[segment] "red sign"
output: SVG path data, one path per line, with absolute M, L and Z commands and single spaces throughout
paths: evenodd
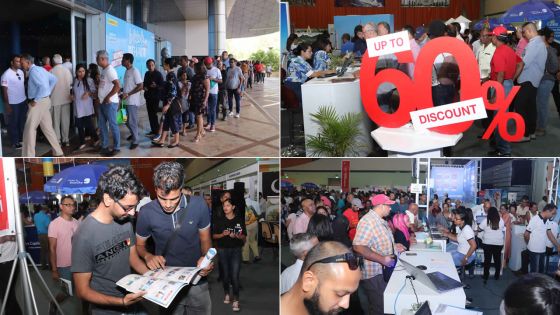
M 360 71 L 360 84 L 361 96 L 364 107 L 371 120 L 381 127 L 398 128 L 408 123 L 411 119 L 410 112 L 433 107 L 432 96 L 432 72 L 434 60 L 444 52 L 453 55 L 458 65 L 461 79 L 461 101 L 470 100 L 482 97 L 487 110 L 497 111 L 482 139 L 488 139 L 497 127 L 501 137 L 507 141 L 515 141 L 522 138 L 525 128 L 525 123 L 522 116 L 516 113 L 506 112 L 509 106 L 520 88 L 515 86 L 506 98 L 503 86 L 495 81 L 488 81 L 481 86 L 477 61 L 468 45 L 452 37 L 441 37 L 429 41 L 421 50 L 416 61 L 413 79 L 397 69 L 385 69 L 375 73 L 378 57 L 368 58 L 368 53 L 364 54 Z M 383 111 L 377 101 L 377 90 L 380 85 L 387 82 L 391 83 L 397 88 L 400 98 L 400 103 L 396 112 L 390 114 Z M 474 121 L 470 120 L 428 129 L 444 134 L 458 134 L 464 132 L 470 128 Z M 412 62 L 412 51 L 404 51 L 395 54 L 401 63 Z M 491 86 L 496 89 L 496 100 L 493 104 L 487 100 L 488 90 Z M 509 134 L 507 128 L 507 120 L 514 120 L 516 124 L 516 130 L 513 135 Z
M 350 176 L 350 161 L 348 160 L 344 160 L 342 161 L 341 172 L 341 188 L 343 192 L 349 192 L 350 190 L 349 178 Z
M 1 158 L 0 161 L 0 231 L 9 229 L 10 225 L 9 222 L 8 209 L 6 199 L 7 201 L 6 195 L 5 182 L 3 166 L 3 162 Z

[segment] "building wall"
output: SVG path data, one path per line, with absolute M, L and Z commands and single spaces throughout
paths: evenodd
M 164 22 L 148 25 L 148 29 L 158 37 L 170 41 L 172 44 L 172 54 L 176 56 L 185 55 L 190 56 L 204 56 L 208 54 L 208 23 L 206 19 L 204 20 L 196 20 L 182 21 Z
M 447 20 L 452 17 L 456 17 L 462 14 L 466 17 L 473 21 L 479 19 L 481 2 L 478 0 L 451 0 L 449 7 L 443 8 L 401 8 L 399 0 L 386 0 L 385 8 L 366 8 L 344 7 L 335 7 L 335 0 L 315 0 L 316 4 L 314 7 L 294 6 L 290 6 L 290 17 L 292 26 L 296 28 L 305 28 L 309 27 L 326 29 L 328 24 L 334 24 L 334 16 L 353 15 L 393 14 L 395 19 L 395 28 L 399 29 L 408 24 L 415 26 L 415 27 L 423 24 L 429 24 L 432 20 L 437 19 Z

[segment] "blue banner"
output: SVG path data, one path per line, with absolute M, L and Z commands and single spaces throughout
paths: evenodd
M 290 29 L 289 8 L 289 4 L 286 2 L 280 2 L 280 31 L 281 35 L 280 50 L 283 51 L 287 48 L 286 47 L 287 40 L 290 34 Z
M 340 49 L 342 42 L 341 38 L 344 33 L 348 33 L 352 38 L 354 35 L 354 28 L 358 25 L 364 25 L 367 23 L 371 22 L 376 24 L 380 22 L 387 22 L 391 28 L 390 32 L 394 32 L 394 16 L 391 14 L 380 14 L 378 15 L 358 15 L 338 16 L 334 16 L 334 24 L 336 39 L 336 43 L 332 44 L 338 46 L 335 48 Z
M 439 200 L 443 201 L 446 195 L 453 200 L 458 199 L 463 200 L 464 196 L 464 168 L 448 167 L 432 167 L 431 172 L 431 180 L 433 184 L 433 187 L 431 191 L 432 195 L 434 194 L 438 194 Z
M 131 53 L 134 57 L 134 67 L 138 69 L 142 77 L 147 70 L 146 63 L 148 59 L 155 59 L 155 37 L 153 33 L 106 13 L 106 32 L 105 36 L 106 44 L 106 49 L 109 55 L 110 63 L 116 70 L 121 84 L 123 84 L 124 73 L 126 70 L 121 64 L 123 53 Z

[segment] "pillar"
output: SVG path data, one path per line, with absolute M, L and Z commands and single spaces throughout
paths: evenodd
M 226 0 L 210 0 L 208 3 L 208 17 L 209 49 L 209 55 L 212 56 L 216 55 L 220 55 L 222 51 L 226 50 Z
M 21 38 L 20 25 L 17 21 L 12 21 L 10 25 L 11 48 L 11 53 L 14 54 L 20 54 L 21 52 Z

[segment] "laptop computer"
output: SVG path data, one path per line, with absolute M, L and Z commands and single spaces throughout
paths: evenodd
M 420 269 L 402 259 L 399 259 L 409 274 L 413 276 L 417 280 L 431 289 L 439 293 L 442 293 L 463 287 L 462 283 L 453 279 L 438 271 L 430 273 L 425 273 Z

